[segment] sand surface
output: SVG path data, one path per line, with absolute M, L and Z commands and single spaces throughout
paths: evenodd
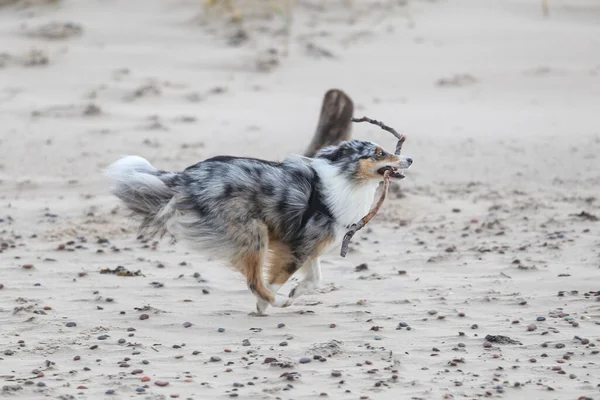
M 27 399 L 182 398 L 312 399 L 322 395 L 334 399 L 439 399 L 443 398 L 568 399 L 600 398 L 600 169 L 600 6 L 596 0 L 548 0 L 549 14 L 544 16 L 541 0 L 370 1 L 299 1 L 290 24 L 281 14 L 266 19 L 257 6 L 242 8 L 242 30 L 217 9 L 206 14 L 198 0 L 18 0 L 0 9 L 0 397 Z M 411 171 L 370 226 L 355 237 L 350 255 L 344 259 L 334 252 L 323 258 L 325 286 L 287 309 L 272 309 L 268 318 L 250 317 L 255 301 L 238 275 L 182 245 L 136 239 L 136 227 L 109 192 L 100 170 L 124 154 L 138 154 L 164 170 L 180 170 L 207 157 L 222 154 L 278 159 L 305 150 L 314 131 L 323 94 L 330 88 L 342 88 L 355 100 L 357 114 L 379 119 L 410 135 L 403 152 L 416 160 Z M 355 125 L 352 136 L 377 141 L 393 150 L 394 138 L 374 127 Z M 139 276 L 100 274 L 120 266 Z

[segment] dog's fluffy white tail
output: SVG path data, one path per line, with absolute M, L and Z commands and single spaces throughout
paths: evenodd
M 130 210 L 143 219 L 140 230 L 149 230 L 151 234 L 164 234 L 166 230 L 166 221 L 171 217 L 172 209 L 169 205 L 176 192 L 167 184 L 176 174 L 159 171 L 146 160 L 138 156 L 126 156 L 108 167 L 105 172 L 111 183 L 111 193 L 124 202 Z

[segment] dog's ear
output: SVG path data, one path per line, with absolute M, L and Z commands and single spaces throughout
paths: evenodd
M 354 108 L 353 103 L 349 96 L 342 91 L 337 89 L 331 89 L 325 94 L 322 105 L 320 117 L 316 131 L 310 144 L 304 154 L 307 157 L 313 157 L 322 149 L 328 146 L 334 146 L 343 141 L 349 140 L 351 133 L 351 120 Z

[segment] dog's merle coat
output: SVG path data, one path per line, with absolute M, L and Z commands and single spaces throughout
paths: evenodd
M 154 234 L 169 234 L 188 241 L 198 247 L 230 262 L 246 275 L 250 289 L 262 300 L 274 304 L 274 298 L 262 281 L 262 265 L 269 263 L 269 285 L 280 285 L 308 261 L 317 259 L 325 249 L 339 241 L 346 228 L 368 212 L 379 180 L 376 167 L 393 163 L 400 168 L 406 168 L 410 163 L 384 151 L 374 143 L 355 140 L 324 149 L 313 159 L 290 158 L 280 162 L 267 161 L 258 159 L 221 156 L 202 161 L 178 173 L 159 171 L 142 158 L 133 156 L 127 157 L 109 167 L 108 174 L 113 180 L 113 193 L 142 219 L 141 230 Z M 269 259 L 268 253 L 275 250 L 276 254 Z

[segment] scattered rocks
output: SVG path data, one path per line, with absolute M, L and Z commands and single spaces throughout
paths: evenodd
M 124 267 L 122 266 L 118 266 L 114 269 L 106 268 L 100 270 L 100 274 L 113 274 L 119 276 L 129 277 L 136 276 L 143 276 L 143 275 L 140 269 L 134 272 L 130 271 Z
M 365 263 L 364 263 L 355 267 L 355 272 L 360 272 L 365 271 L 369 269 L 367 264 Z
M 507 344 L 522 345 L 522 343 L 516 340 L 514 340 L 507 336 L 497 335 L 486 335 L 485 339 L 487 342 L 501 344 Z

